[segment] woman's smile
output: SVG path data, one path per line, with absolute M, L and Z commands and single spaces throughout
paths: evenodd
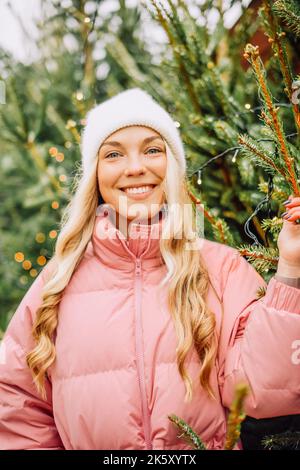
M 136 200 L 141 200 L 145 199 L 151 195 L 154 191 L 157 186 L 158 185 L 145 185 L 141 186 L 133 186 L 124 188 L 120 188 L 120 190 L 124 193 L 130 198 Z

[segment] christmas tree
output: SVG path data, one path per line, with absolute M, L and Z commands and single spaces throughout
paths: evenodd
M 47 0 L 42 4 L 43 14 L 37 26 L 40 32 L 38 43 L 40 57 L 31 64 L 18 63 L 7 51 L 0 51 L 0 81 L 5 84 L 6 103 L 0 105 L 0 125 L 1 157 L 0 172 L 1 184 L 0 231 L 1 235 L 0 294 L 1 301 L 0 322 L 0 339 L 18 304 L 33 280 L 51 257 L 60 225 L 62 211 L 70 198 L 76 181 L 76 171 L 79 167 L 81 157 L 79 148 L 80 136 L 86 114 L 91 107 L 129 86 L 133 81 L 128 75 L 128 70 L 135 72 L 130 62 L 127 71 L 123 69 L 131 54 L 138 58 L 138 78 L 142 79 L 147 71 L 147 79 L 151 79 L 147 65 L 151 58 L 138 34 L 142 27 L 139 8 L 127 8 L 124 1 L 119 1 L 117 9 L 108 11 L 103 1 L 76 0 L 65 2 Z M 122 47 L 122 67 L 119 63 L 118 50 L 114 43 Z
M 299 177 L 300 119 L 299 100 L 294 98 L 298 91 L 299 83 L 291 67 L 293 48 L 297 46 L 297 40 L 290 36 L 290 31 L 297 35 L 297 8 L 294 2 L 274 2 L 264 1 L 259 13 L 259 18 L 272 49 L 269 60 L 264 64 L 260 56 L 259 46 L 249 43 L 241 44 L 226 31 L 222 22 L 222 5 L 219 6 L 220 20 L 213 35 L 193 18 L 185 2 L 168 1 L 168 8 L 152 0 L 153 15 L 165 30 L 173 53 L 172 60 L 165 60 L 165 85 L 173 105 L 173 111 L 179 121 L 187 149 L 191 195 L 194 201 L 204 203 L 204 215 L 210 226 L 206 235 L 216 240 L 236 247 L 267 280 L 275 273 L 278 259 L 277 239 L 282 225 L 281 213 L 282 203 L 292 194 L 299 196 Z M 269 448 L 295 448 L 299 440 L 298 436 L 291 438 L 289 433 L 265 436 L 261 443 Z M 238 52 L 245 47 L 244 56 L 252 67 L 242 72 Z M 257 420 L 256 428 L 266 426 L 265 420 Z M 276 427 L 282 417 L 268 421 Z M 261 297 L 265 292 L 258 292 L 256 296 Z M 287 28 L 287 33 L 283 29 L 283 22 Z M 240 39 L 245 40 L 245 35 L 240 35 Z

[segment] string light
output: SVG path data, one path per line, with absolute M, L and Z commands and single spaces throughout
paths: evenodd
M 80 90 L 76 92 L 76 98 L 78 101 L 82 101 L 84 97 L 83 92 L 82 94 L 82 90 L 81 92 Z
M 57 201 L 53 201 L 51 205 L 52 208 L 54 209 L 58 209 L 59 207 L 59 203 Z
M 249 110 L 251 109 L 251 105 L 248 103 L 246 103 L 245 106 L 246 109 Z
M 36 269 L 35 270 L 34 268 L 30 270 L 29 273 L 31 277 L 36 277 L 38 273 Z
M 47 260 L 46 259 L 44 256 L 39 256 L 37 259 L 37 263 L 41 266 L 45 265 Z
M 56 147 L 51 147 L 49 150 L 49 154 L 53 157 L 55 157 L 57 155 L 58 151 Z
M 202 173 L 201 170 L 198 170 L 198 175 L 197 184 L 200 185 L 202 184 L 201 173 Z
M 59 152 L 56 157 L 55 156 L 57 162 L 62 162 L 64 159 L 64 154 L 61 152 Z
M 15 253 L 15 261 L 20 262 L 22 262 L 24 259 L 24 254 L 22 252 L 19 252 Z
M 67 178 L 65 174 L 63 174 L 59 176 L 59 180 L 62 182 L 64 182 L 68 179 Z
M 235 163 L 236 161 L 239 150 L 240 149 L 236 149 L 236 150 L 232 158 L 232 162 Z
M 22 284 L 24 285 L 28 283 L 28 280 L 26 276 L 24 275 L 22 275 L 19 279 L 21 284 Z
M 36 242 L 41 243 L 43 243 L 45 241 L 45 237 L 46 238 L 44 233 L 40 232 L 38 233 L 37 233 L 35 238 Z
M 22 265 L 25 270 L 29 270 L 32 266 L 32 264 L 29 260 L 25 260 L 22 264 Z
M 51 230 L 49 233 L 49 237 L 53 239 L 54 237 L 55 239 L 57 235 L 57 231 L 55 230 Z
M 242 148 L 243 147 L 239 146 L 237 147 L 233 147 L 229 148 L 217 155 L 211 158 L 203 164 L 200 168 L 195 170 L 190 173 L 188 173 L 188 177 L 190 178 L 194 176 L 194 175 L 208 166 L 215 160 L 233 151 L 236 151 L 236 157 Z M 274 140 L 269 138 L 260 138 L 262 139 L 257 139 L 257 142 L 263 142 L 261 141 L 268 142 L 274 142 Z M 297 133 L 294 133 L 286 135 L 286 138 L 290 138 L 298 135 Z
M 73 120 L 69 119 L 67 122 L 65 127 L 69 130 L 76 127 L 76 122 Z

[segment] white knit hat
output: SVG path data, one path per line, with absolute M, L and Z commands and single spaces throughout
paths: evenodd
M 132 125 L 142 125 L 147 126 L 155 130 L 165 139 L 184 174 L 186 170 L 186 162 L 183 144 L 180 135 L 174 122 L 169 113 L 164 109 L 146 92 L 139 88 L 133 88 L 119 93 L 102 103 L 96 106 L 87 113 L 86 120 L 86 124 L 82 134 L 81 147 L 83 171 L 88 173 L 91 163 L 98 158 L 98 150 L 108 136 L 119 129 Z

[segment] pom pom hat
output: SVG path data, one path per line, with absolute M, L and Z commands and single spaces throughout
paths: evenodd
M 174 156 L 178 162 L 183 174 L 186 172 L 186 162 L 183 144 L 179 133 L 174 121 L 168 112 L 164 109 L 146 92 L 139 88 L 133 88 L 119 93 L 107 100 L 91 109 L 87 114 L 85 127 L 82 134 L 81 147 L 83 172 L 88 173 L 92 164 L 98 157 L 98 152 L 100 147 L 107 137 L 119 129 L 133 125 L 138 125 L 150 127 L 160 134 L 164 139 L 170 148 Z

